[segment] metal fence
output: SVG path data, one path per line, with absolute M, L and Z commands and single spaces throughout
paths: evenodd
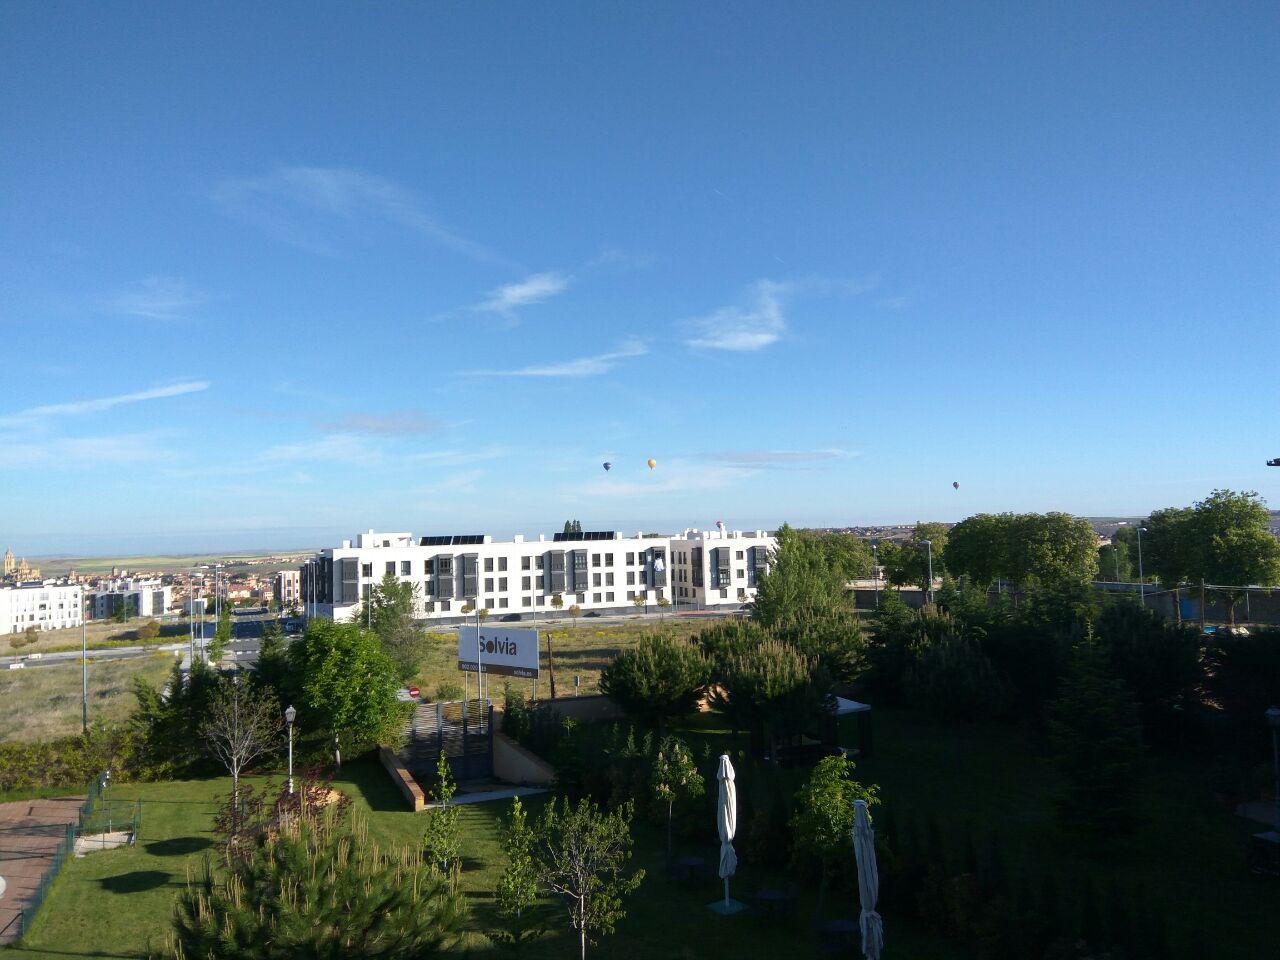
M 90 813 L 86 814 L 82 811 L 79 821 L 79 838 L 81 850 L 96 843 L 99 849 L 137 843 L 142 817 L 142 799 L 130 801 L 100 801 Z M 121 834 L 127 835 L 122 839 Z
M 105 773 L 90 783 L 86 791 L 86 798 L 79 808 L 77 820 L 66 825 L 65 832 L 31 896 L 14 918 L 0 932 L 0 944 L 5 943 L 7 938 L 20 940 L 29 930 L 67 858 L 75 853 L 77 840 L 90 836 L 103 836 L 103 848 L 109 844 L 105 835 L 128 831 L 130 844 L 136 842 L 141 827 L 142 803 L 140 798 L 133 801 L 110 801 L 102 799 L 103 785 L 108 781 Z

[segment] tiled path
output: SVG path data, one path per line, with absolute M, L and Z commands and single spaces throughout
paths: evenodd
M 79 809 L 85 798 L 81 796 L 23 801 L 0 804 L 0 875 L 5 881 L 5 890 L 0 899 L 0 930 L 6 930 L 0 937 L 0 945 L 17 938 L 18 924 L 11 924 L 38 886 L 40 879 L 65 835 L 67 824 L 77 822 Z

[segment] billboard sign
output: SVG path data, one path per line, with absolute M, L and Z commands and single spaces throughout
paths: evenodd
M 458 645 L 458 669 L 467 672 L 477 672 L 477 655 L 480 669 L 485 674 L 530 678 L 539 678 L 539 635 L 536 630 L 489 627 L 461 626 L 459 630 Z

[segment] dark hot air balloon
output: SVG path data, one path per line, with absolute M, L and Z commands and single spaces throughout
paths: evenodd
M 953 481 L 953 488 L 957 490 L 959 489 L 960 485 L 958 481 Z
M 610 471 L 612 467 L 612 463 L 607 461 L 602 464 L 605 471 Z

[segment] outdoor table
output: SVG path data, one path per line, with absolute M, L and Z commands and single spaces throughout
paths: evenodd
M 760 905 L 763 911 L 770 919 L 779 920 L 785 920 L 789 918 L 797 898 L 795 894 L 784 890 L 765 888 L 756 892 L 754 898 Z
M 856 945 L 860 932 L 859 922 L 848 919 L 836 919 L 827 921 L 820 926 L 820 933 L 823 949 L 830 953 L 837 953 Z
M 675 862 L 673 871 L 677 880 L 681 882 L 688 882 L 696 878 L 702 871 L 706 863 L 705 858 L 693 855 L 679 857 Z

